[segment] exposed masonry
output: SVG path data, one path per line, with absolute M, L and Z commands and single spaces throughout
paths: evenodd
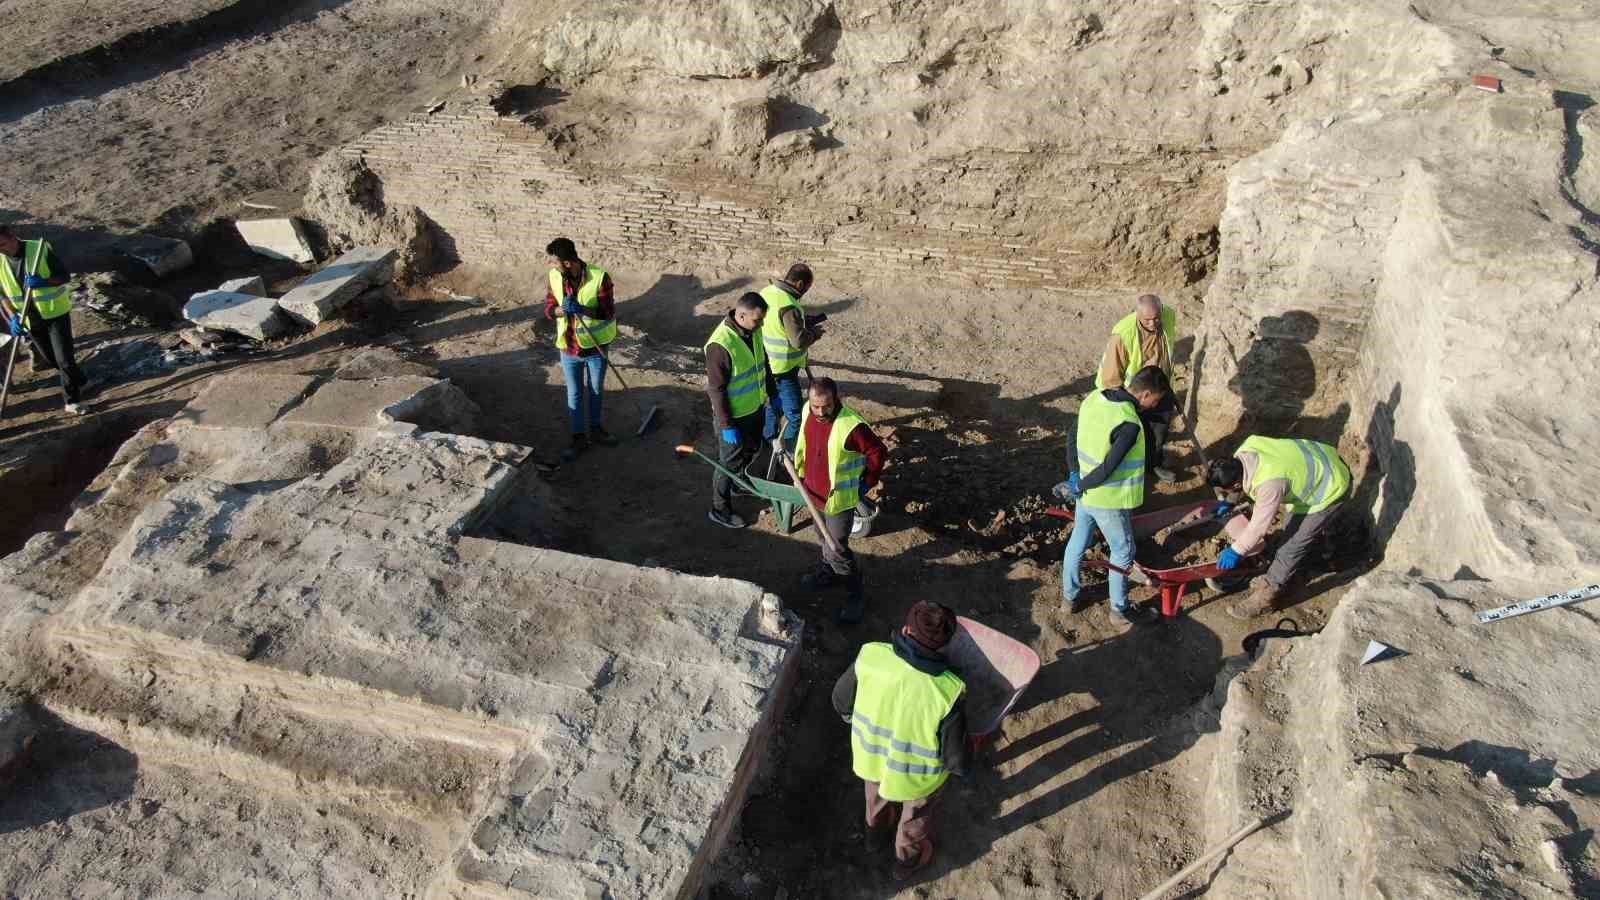
M 340 151 L 363 160 L 383 181 L 385 202 L 415 204 L 450 236 L 462 261 L 500 267 L 543 264 L 547 236 L 570 234 L 597 257 L 636 256 L 712 260 L 770 269 L 799 258 L 835 271 L 897 280 L 913 274 L 1065 292 L 1109 286 L 1102 240 L 1053 241 L 987 220 L 980 208 L 956 214 L 928 209 L 889 209 L 831 202 L 777 204 L 751 179 L 713 183 L 664 168 L 653 171 L 567 167 L 555 156 L 540 130 L 482 105 L 462 112 L 422 115 L 375 130 Z

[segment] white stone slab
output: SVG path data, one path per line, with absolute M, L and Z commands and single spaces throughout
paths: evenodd
M 393 279 L 393 268 L 397 253 L 394 249 L 368 246 L 354 248 L 337 259 L 327 267 L 308 278 L 277 301 L 279 308 L 294 319 L 311 326 L 319 324 L 330 314 L 370 288 L 388 283 Z
M 254 252 L 273 258 L 305 263 L 313 262 L 314 258 L 299 221 L 292 218 L 272 218 L 237 221 L 235 226 L 246 243 Z
M 273 299 L 251 294 L 220 291 L 208 291 L 194 295 L 184 308 L 184 317 L 204 329 L 237 333 L 258 340 L 266 340 L 287 333 L 290 324 L 281 316 Z

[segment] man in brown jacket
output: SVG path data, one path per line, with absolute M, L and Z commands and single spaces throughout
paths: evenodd
M 1135 311 L 1118 322 L 1113 328 L 1096 375 L 1095 388 L 1099 390 L 1123 387 L 1136 371 L 1147 366 L 1158 366 L 1171 380 L 1173 373 L 1173 348 L 1176 337 L 1176 313 L 1152 293 L 1137 298 Z M 1163 483 L 1175 480 L 1175 474 L 1164 466 L 1164 445 L 1170 431 L 1184 429 L 1173 393 L 1169 393 L 1158 408 L 1140 412 L 1146 435 L 1146 458 L 1147 472 Z

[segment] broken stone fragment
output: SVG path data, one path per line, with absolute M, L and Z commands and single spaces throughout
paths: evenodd
M 253 294 L 218 291 L 208 291 L 194 295 L 184 308 L 184 317 L 205 330 L 237 333 L 258 341 L 268 340 L 286 333 L 290 326 L 279 313 L 275 300 Z
M 243 278 L 232 279 L 222 283 L 217 290 L 223 292 L 249 294 L 257 296 L 266 296 L 266 287 L 264 279 L 260 275 Z
M 300 222 L 296 219 L 287 217 L 246 220 L 236 222 L 237 231 L 252 251 L 265 256 L 302 263 L 314 262 L 314 256 L 306 239 Z
M 394 263 L 398 253 L 394 249 L 366 246 L 353 249 L 341 256 L 327 267 L 311 276 L 277 301 L 278 308 L 296 320 L 310 326 L 317 326 L 332 313 L 371 288 L 386 284 L 393 280 Z
M 141 236 L 132 239 L 123 245 L 122 251 L 128 256 L 143 264 L 158 278 L 163 278 L 190 267 L 194 261 L 192 249 L 184 240 L 152 236 Z
M 742 100 L 724 109 L 720 139 L 720 148 L 725 155 L 754 159 L 768 141 L 771 125 L 771 113 L 767 97 Z

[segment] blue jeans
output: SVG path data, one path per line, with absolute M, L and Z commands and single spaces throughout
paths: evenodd
M 786 448 L 792 451 L 797 443 L 804 400 L 800 384 L 800 368 L 790 372 L 773 376 L 778 394 L 767 404 L 763 436 L 767 442 L 778 436 L 778 421 L 780 412 L 786 421 L 782 431 L 782 437 Z
M 1080 503 L 1076 506 L 1074 525 L 1063 558 L 1063 589 L 1065 600 L 1070 603 L 1075 600 L 1082 588 L 1079 570 L 1080 563 L 1096 527 L 1105 535 L 1109 548 L 1109 562 L 1125 569 L 1132 564 L 1135 554 L 1135 545 L 1131 525 L 1131 510 L 1094 508 Z M 1122 612 L 1128 608 L 1127 577 L 1114 571 L 1109 573 L 1110 603 L 1114 610 Z
M 584 413 L 580 403 L 580 395 L 588 394 L 588 421 L 590 429 L 601 427 L 602 395 L 605 371 L 605 359 L 597 354 L 586 358 L 562 353 L 561 364 L 566 384 L 571 433 L 576 434 L 585 434 Z

